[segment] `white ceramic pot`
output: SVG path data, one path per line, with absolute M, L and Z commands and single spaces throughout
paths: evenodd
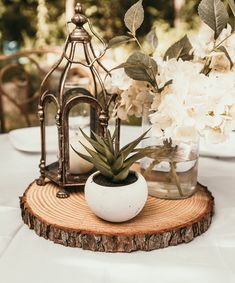
M 93 178 L 97 174 L 101 174 L 98 172 L 94 172 L 88 179 L 85 185 L 85 198 L 89 207 L 96 215 L 105 220 L 112 222 L 123 222 L 131 219 L 137 215 L 141 211 L 145 204 L 147 199 L 148 193 L 147 184 L 143 176 L 139 173 L 135 172 L 137 179 L 134 183 L 127 185 L 115 187 L 103 186 L 96 183 Z

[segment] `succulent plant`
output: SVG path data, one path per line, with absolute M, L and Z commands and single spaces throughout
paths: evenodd
M 83 158 L 89 162 L 93 163 L 97 170 L 99 170 L 102 175 L 112 183 L 122 183 L 128 176 L 130 171 L 130 167 L 138 160 L 149 154 L 152 149 L 148 148 L 135 148 L 145 137 L 148 131 L 142 134 L 140 137 L 119 149 L 114 146 L 114 142 L 116 137 L 116 130 L 112 137 L 109 129 L 104 137 L 98 135 L 94 133 L 92 138 L 87 135 L 81 130 L 82 134 L 88 142 L 92 145 L 95 150 L 90 149 L 81 143 L 86 150 L 90 155 L 86 155 L 76 151 L 73 147 L 73 149 L 79 156 Z

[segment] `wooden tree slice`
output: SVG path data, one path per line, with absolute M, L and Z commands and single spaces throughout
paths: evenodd
M 145 206 L 141 213 L 132 220 L 122 223 L 109 223 L 95 216 L 89 209 L 85 201 L 83 192 L 77 192 L 71 193 L 69 198 L 65 199 L 60 199 L 56 198 L 57 186 L 52 183 L 48 183 L 44 186 L 38 186 L 34 181 L 26 191 L 20 201 L 23 221 L 40 236 L 55 242 L 66 246 L 77 247 L 94 251 L 107 252 L 129 252 L 137 250 L 149 251 L 155 249 L 167 247 L 189 242 L 206 231 L 210 225 L 212 217 L 213 207 L 213 197 L 207 188 L 198 184 L 198 190 L 192 197 L 181 200 L 165 200 L 149 197 Z

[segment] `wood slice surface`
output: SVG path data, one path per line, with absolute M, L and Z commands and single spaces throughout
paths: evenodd
M 148 251 L 189 242 L 206 231 L 210 225 L 213 212 L 213 197 L 206 187 L 198 184 L 198 190 L 192 197 L 181 200 L 164 200 L 149 196 L 146 204 L 141 213 L 132 220 L 122 223 L 110 223 L 103 220 L 94 215 L 89 209 L 85 201 L 83 192 L 77 192 L 71 193 L 69 198 L 65 199 L 56 198 L 57 186 L 50 182 L 43 186 L 38 186 L 34 181 L 20 199 L 23 221 L 40 236 L 55 242 L 66 246 L 77 247 L 93 251 L 108 252 L 129 252 L 137 250 L 141 250 Z

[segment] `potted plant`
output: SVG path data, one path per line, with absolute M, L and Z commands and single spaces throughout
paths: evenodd
M 98 171 L 92 174 L 88 179 L 85 185 L 85 198 L 89 207 L 96 215 L 105 220 L 112 222 L 121 222 L 129 220 L 136 216 L 143 208 L 147 199 L 148 191 L 146 182 L 143 176 L 138 172 L 132 171 L 130 168 L 135 162 L 143 157 L 152 150 L 148 148 L 135 148 L 145 137 L 147 132 L 144 133 L 138 138 L 120 149 L 114 146 L 116 135 L 116 130 L 112 137 L 108 129 L 103 138 L 94 133 L 92 138 L 88 136 L 81 130 L 82 134 L 85 138 L 92 146 L 95 149 L 93 150 L 82 144 L 88 153 L 88 155 L 78 152 L 74 149 L 76 153 L 87 161 L 93 163 Z

